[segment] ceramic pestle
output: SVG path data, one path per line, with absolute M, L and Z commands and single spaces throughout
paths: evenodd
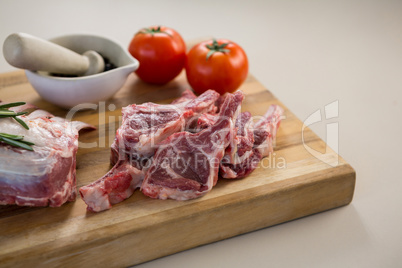
M 4 42 L 3 47 L 3 53 L 6 60 L 12 66 L 33 71 L 43 71 L 58 74 L 84 76 L 99 73 L 104 70 L 104 61 L 101 55 L 94 51 L 90 50 L 81 55 L 73 51 L 46 40 L 24 33 L 15 33 L 8 36 Z

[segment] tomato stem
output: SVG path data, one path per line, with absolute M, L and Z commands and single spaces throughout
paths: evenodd
M 161 30 L 161 26 L 158 26 L 156 27 L 145 28 L 141 30 L 136 34 L 141 34 L 139 33 L 145 34 L 149 34 L 154 35 L 156 33 L 162 33 L 166 34 L 171 37 L 173 36 L 169 33 L 165 31 L 163 31 Z
M 206 60 L 208 60 L 214 53 L 218 52 L 227 53 L 225 52 L 230 52 L 230 50 L 225 48 L 229 43 L 224 43 L 219 45 L 219 44 L 216 39 L 213 39 L 212 41 L 212 45 L 207 44 L 206 47 L 210 50 L 207 54 L 206 56 Z

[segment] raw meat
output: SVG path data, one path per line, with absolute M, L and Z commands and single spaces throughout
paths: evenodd
M 237 118 L 235 126 L 237 130 L 236 136 L 232 139 L 232 143 L 226 148 L 225 153 L 220 165 L 220 177 L 231 179 L 244 177 L 253 171 L 260 160 L 259 156 L 254 155 L 253 149 L 254 143 L 253 125 L 251 113 L 247 112 L 241 112 Z M 214 114 L 204 114 L 198 118 L 197 126 L 198 130 L 206 128 L 212 125 L 217 120 L 218 116 Z
M 1 143 L 0 144 L 0 204 L 4 205 L 9 204 L 14 204 L 22 206 L 47 206 L 56 207 L 60 206 L 67 201 L 73 201 L 76 197 L 76 152 L 78 148 L 78 131 L 83 128 L 94 128 L 84 123 L 75 121 L 71 122 L 65 119 L 54 116 L 42 110 L 36 110 L 28 115 L 19 117 L 31 128 L 27 130 L 10 118 L 4 118 L 0 120 L 0 132 L 5 132 L 9 134 L 24 136 L 24 140 L 36 143 L 32 147 L 35 151 L 29 151 Z
M 211 126 L 197 133 L 183 132 L 177 133 L 170 136 L 161 143 L 154 156 L 153 161 L 145 176 L 141 189 L 144 194 L 153 198 L 185 200 L 196 198 L 209 192 L 216 183 L 218 178 L 219 164 L 225 152 L 225 149 L 230 142 L 235 133 L 234 123 L 239 112 L 241 103 L 244 97 L 240 91 L 233 94 L 227 94 L 221 107 L 218 120 Z
M 112 205 L 119 203 L 132 195 L 136 188 L 140 187 L 144 177 L 144 171 L 137 167 L 135 167 L 128 161 L 120 160 L 107 174 L 98 180 L 86 186 L 81 187 L 79 191 L 83 199 L 88 206 L 88 210 L 96 212 L 102 211 L 111 208 Z
M 193 95 L 186 90 L 179 101 L 169 105 L 160 105 L 152 103 L 147 103 L 140 105 L 130 105 L 122 109 L 123 117 L 121 127 L 117 130 L 115 140 L 112 146 L 112 151 L 111 162 L 114 163 L 118 159 L 122 159 L 122 155 L 126 154 L 135 159 L 151 157 L 157 148 L 159 143 L 173 133 L 180 132 L 186 129 L 186 125 L 190 125 L 194 121 L 192 118 L 202 113 L 210 112 L 216 110 L 215 101 L 219 98 L 219 94 L 211 90 L 205 92 L 193 100 Z
M 221 96 L 213 91 L 208 91 L 197 97 L 190 91 L 185 91 L 180 98 L 175 100 L 169 105 L 160 105 L 152 103 L 147 103 L 140 105 L 133 105 L 123 108 L 123 119 L 122 126 L 118 129 L 115 140 L 111 149 L 111 162 L 114 167 L 104 176 L 98 180 L 80 189 L 81 196 L 88 206 L 88 210 L 99 212 L 108 209 L 114 204 L 118 203 L 131 196 L 139 185 L 144 194 L 153 198 L 185 200 L 199 197 L 209 192 L 217 182 L 219 170 L 222 176 L 228 178 L 237 178 L 244 177 L 255 169 L 261 159 L 272 151 L 272 143 L 275 138 L 276 130 L 279 125 L 282 109 L 278 106 L 272 106 L 263 118 L 253 126 L 250 112 L 243 112 L 238 116 L 244 96 L 241 92 Z
M 240 159 L 248 152 L 253 148 L 254 142 L 253 125 L 252 116 L 250 112 L 242 112 L 237 119 L 235 127 L 237 128 L 237 138 L 238 142 L 236 150 L 236 155 L 235 155 L 237 162 Z
M 204 112 L 216 111 L 214 104 L 219 96 L 219 94 L 211 90 L 197 97 L 191 91 L 187 90 L 183 92 L 182 97 L 174 101 L 169 105 L 160 105 L 152 103 L 147 103 L 140 105 L 130 105 L 122 109 L 123 118 L 121 127 L 117 130 L 115 140 L 111 147 L 111 155 L 110 159 L 111 163 L 114 167 L 100 179 L 86 186 L 80 188 L 80 193 L 84 201 L 87 205 L 88 210 L 97 212 L 105 210 L 131 196 L 137 187 L 139 188 L 145 176 L 146 168 L 152 160 L 149 159 L 154 153 L 160 142 L 172 134 L 177 132 L 182 131 L 186 128 L 186 124 L 192 117 Z
M 122 111 L 123 115 L 122 120 L 122 124 L 118 130 L 117 130 L 115 139 L 112 145 L 112 153 L 115 160 L 124 158 L 124 155 L 132 156 L 134 158 L 147 158 L 152 156 L 159 143 L 173 133 L 182 131 L 185 127 L 186 119 L 192 116 L 193 112 L 190 110 L 182 110 L 173 105 L 161 105 L 150 103 L 146 103 L 142 105 L 131 105 L 123 108 Z
M 283 109 L 277 105 L 271 105 L 265 115 L 252 127 L 251 114 L 242 113 L 244 117 L 236 121 L 236 125 L 238 128 L 237 137 L 239 141 L 236 154 L 233 159 L 226 155 L 222 161 L 220 167 L 220 175 L 224 178 L 234 179 L 237 178 L 242 178 L 248 175 L 257 168 L 258 164 L 262 158 L 267 156 L 273 152 L 273 145 L 283 112 Z
M 254 149 L 260 153 L 262 157 L 266 157 L 273 152 L 273 148 L 274 142 L 276 138 L 277 131 L 280 125 L 281 119 L 281 115 L 282 117 L 284 111 L 280 106 L 276 105 L 271 105 L 263 117 L 255 124 L 253 128 L 254 138 Z
M 203 113 L 197 120 L 197 128 L 196 132 L 198 132 L 211 126 L 218 120 L 219 116 L 219 114 L 207 113 Z
M 182 94 L 182 96 L 181 97 L 174 100 L 173 100 L 171 104 L 177 104 L 185 102 L 188 102 L 198 97 L 191 91 L 192 90 L 186 89 Z
M 206 113 L 215 112 L 217 108 L 214 103 L 219 99 L 220 95 L 216 91 L 212 90 L 207 90 L 196 98 L 188 102 L 186 102 L 183 108 L 185 110 L 190 110 L 192 111 L 198 116 L 203 113 Z M 183 107 L 176 103 L 175 105 L 179 107 Z
M 252 169 L 254 163 L 253 159 L 253 153 L 252 151 L 254 143 L 254 137 L 252 129 L 252 118 L 251 113 L 247 112 L 242 112 L 239 116 L 236 121 L 236 127 L 237 131 L 235 139 L 237 143 L 236 147 L 230 147 L 226 150 L 225 155 L 221 162 L 220 167 L 220 175 L 224 178 L 239 178 L 244 176 L 248 174 L 248 170 Z M 243 163 L 242 170 L 243 174 L 240 175 L 240 173 L 233 170 L 235 166 Z M 250 168 L 248 164 L 252 164 Z M 247 165 L 243 164 L 247 163 Z

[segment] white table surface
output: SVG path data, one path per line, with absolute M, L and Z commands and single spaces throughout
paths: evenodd
M 357 180 L 354 198 L 350 205 L 308 217 L 203 246 L 143 264 L 138 267 L 402 267 L 402 126 L 402 1 L 212 1 L 208 0 L 198 1 L 26 1 L 1 0 L 0 5 L 0 43 L 12 32 L 24 32 L 44 38 L 48 38 L 70 33 L 92 33 L 108 36 L 127 46 L 134 33 L 142 27 L 158 24 L 174 27 L 187 40 L 211 36 L 230 39 L 240 44 L 248 54 L 251 73 L 268 88 L 303 121 L 316 111 L 335 101 L 339 101 L 339 116 L 329 122 L 337 122 L 339 127 L 339 152 L 357 171 Z M 325 141 L 327 122 L 323 121 L 310 126 Z M 7 64 L 1 54 L 0 59 L 0 73 L 16 70 Z

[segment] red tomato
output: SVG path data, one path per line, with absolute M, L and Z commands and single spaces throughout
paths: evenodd
M 186 47 L 184 41 L 178 32 L 170 28 L 162 26 L 154 26 L 152 27 L 143 29 L 136 34 L 130 42 L 128 50 L 132 56 L 138 60 L 140 64 L 139 68 L 136 70 L 136 74 L 145 82 L 156 84 L 164 84 L 172 80 L 180 73 L 184 66 L 186 57 Z
M 188 53 L 185 67 L 187 79 L 192 88 L 199 94 L 209 89 L 213 89 L 222 94 L 235 91 L 244 81 L 246 79 L 248 72 L 248 60 L 244 50 L 234 42 L 223 39 L 219 40 L 213 40 L 202 42 L 194 46 Z

